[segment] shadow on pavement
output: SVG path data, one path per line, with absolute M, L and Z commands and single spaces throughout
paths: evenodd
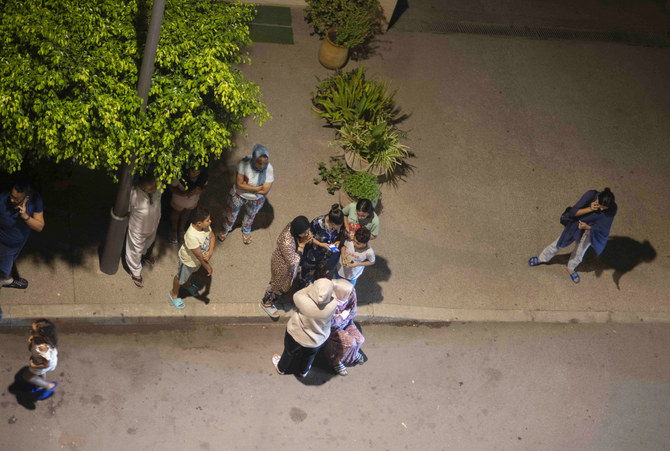
M 8 388 L 8 392 L 16 396 L 18 404 L 19 404 L 28 410 L 35 410 L 38 395 L 30 392 L 32 385 L 26 382 L 23 378 L 22 374 L 29 367 L 24 366 L 15 374 L 13 383 Z
M 356 286 L 357 299 L 359 305 L 365 305 L 375 303 L 381 303 L 384 299 L 381 287 L 378 282 L 390 280 L 391 273 L 387 260 L 383 257 L 376 255 L 376 262 L 371 266 L 366 267 L 363 273 L 358 280 Z M 374 249 L 374 240 L 371 247 Z
M 600 256 L 596 256 L 592 248 L 589 248 L 582 262 L 577 269 L 578 272 L 594 272 L 598 278 L 606 271 L 613 269 L 614 271 L 612 277 L 617 289 L 620 289 L 620 281 L 623 275 L 631 271 L 637 266 L 642 263 L 650 263 L 656 258 L 657 253 L 648 240 L 641 242 L 628 237 L 618 236 L 611 236 L 608 241 L 606 247 Z M 566 265 L 569 258 L 569 254 L 556 256 L 549 264 L 557 264 Z

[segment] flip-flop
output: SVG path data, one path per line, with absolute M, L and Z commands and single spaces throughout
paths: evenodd
M 269 305 L 271 306 L 265 306 L 261 301 L 259 304 L 262 309 L 267 313 L 270 318 L 274 320 L 278 319 L 280 315 L 277 309 L 274 304 Z
M 37 397 L 38 400 L 44 400 L 50 397 L 54 392 L 58 385 L 58 383 L 54 381 L 54 387 L 48 390 L 46 390 Z
M 224 242 L 227 237 L 228 232 L 225 233 L 221 232 L 220 233 L 216 235 L 218 241 L 223 242 Z
M 247 245 L 251 244 L 252 240 L 251 234 L 246 234 L 244 233 L 242 234 L 243 242 L 246 246 Z
M 341 363 L 338 364 L 333 366 L 333 369 L 338 375 L 343 376 L 347 376 L 348 374 L 346 367 Z
M 283 375 L 285 375 L 285 373 L 280 370 L 279 371 L 278 364 L 281 359 L 281 355 L 277 354 L 274 354 L 272 358 L 272 362 L 278 374 Z
M 143 283 L 143 279 L 142 276 L 137 277 L 133 276 L 131 276 L 133 282 L 137 288 L 142 288 L 144 287 Z
M 573 282 L 576 284 L 580 283 L 580 277 L 578 273 L 576 272 L 574 272 L 570 274 L 570 276 Z
M 155 259 L 153 256 L 149 256 L 147 257 L 142 259 L 142 262 L 149 266 L 153 266 L 154 265 L 156 260 Z
M 528 261 L 528 265 L 532 267 L 535 266 L 539 265 L 540 263 L 537 256 L 533 256 L 535 257 L 531 257 Z
M 184 309 L 185 307 L 185 305 L 182 299 L 182 298 L 173 299 L 171 295 L 171 293 L 169 293 L 169 298 L 170 300 L 177 309 Z

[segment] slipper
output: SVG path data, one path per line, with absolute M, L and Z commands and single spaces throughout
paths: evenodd
M 528 261 L 528 265 L 532 267 L 532 266 L 536 266 L 540 264 L 538 257 L 534 256 L 536 257 L 531 257 Z
M 307 376 L 309 373 L 311 369 L 311 366 L 307 371 L 298 375 L 298 377 L 303 378 L 307 377 Z
M 142 288 L 144 287 L 143 283 L 143 279 L 142 276 L 137 277 L 135 276 L 131 276 L 133 282 L 137 288 Z
M 274 354 L 272 358 L 272 362 L 278 374 L 283 375 L 285 375 L 285 373 L 280 370 L 279 371 L 278 364 L 281 359 L 281 355 L 277 354 Z
M 172 298 L 171 293 L 169 293 L 169 298 L 170 300 L 177 309 L 184 309 L 185 307 L 185 305 L 181 297 L 180 299 L 179 297 L 175 299 Z
M 156 261 L 154 257 L 152 256 L 142 257 L 142 263 L 143 263 L 149 266 L 153 266 L 154 265 Z
M 574 272 L 570 274 L 570 276 L 573 282 L 576 284 L 580 283 L 580 277 L 578 273 L 576 272 Z
M 280 315 L 277 309 L 274 304 L 268 305 L 270 306 L 265 306 L 261 301 L 259 304 L 262 309 L 267 313 L 270 318 L 274 320 L 278 319 Z
M 50 397 L 54 392 L 58 385 L 58 383 L 54 381 L 54 387 L 49 390 L 46 390 L 37 397 L 37 400 L 44 400 Z
M 358 352 L 356 356 L 356 360 L 353 363 L 356 365 L 362 365 L 367 361 L 367 357 L 363 354 L 359 352 Z
M 343 376 L 347 376 L 348 374 L 346 367 L 341 363 L 338 364 L 333 366 L 333 369 L 338 375 Z
M 30 393 L 35 394 L 40 393 L 44 391 L 44 389 L 32 384 L 29 384 L 33 386 L 32 387 L 29 391 Z
M 246 246 L 247 245 L 251 244 L 252 240 L 251 234 L 242 233 L 243 242 Z
M 177 244 L 179 243 L 177 238 L 177 234 L 175 233 L 171 233 L 168 239 L 168 242 L 171 244 Z
M 7 285 L 3 285 L 3 287 L 21 289 L 26 289 L 28 286 L 28 282 L 26 279 L 20 278 L 14 278 L 12 282 L 13 283 L 11 283 Z
M 226 232 L 224 233 L 223 231 L 218 234 L 217 235 L 217 240 L 221 242 L 225 241 L 225 240 L 227 237 L 228 232 Z
M 191 285 L 187 288 L 186 289 L 192 296 L 197 297 L 200 293 L 201 286 L 200 288 L 196 283 L 192 282 L 191 281 Z

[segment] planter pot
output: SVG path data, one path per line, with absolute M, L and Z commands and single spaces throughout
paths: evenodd
M 349 48 L 335 44 L 336 31 L 332 29 L 327 32 L 325 37 L 323 40 L 319 50 L 319 62 L 325 67 L 329 69 L 338 69 L 344 66 L 348 60 Z
M 344 149 L 344 153 L 345 161 L 348 167 L 354 171 L 359 172 L 367 172 L 374 175 L 379 176 L 383 175 L 387 172 L 383 167 L 376 165 L 372 165 L 366 160 L 362 158 L 355 152 L 348 149 Z
M 340 189 L 339 192 L 340 197 L 339 200 L 340 206 L 343 208 L 353 202 L 356 202 L 357 200 L 348 195 L 344 189 Z M 379 198 L 373 202 L 373 208 L 376 208 L 377 204 L 378 204 Z

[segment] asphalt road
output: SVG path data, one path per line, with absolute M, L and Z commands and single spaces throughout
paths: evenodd
M 254 326 L 203 325 L 180 329 L 104 327 L 73 333 L 61 330 L 59 366 L 52 376 L 61 383 L 54 397 L 31 406 L 8 391 L 15 375 L 27 361 L 27 333 L 14 329 L 1 333 L 2 391 L 0 398 L 0 450 L 222 450 L 239 449 L 308 450 L 312 449 L 429 450 L 527 449 L 658 450 L 670 448 L 670 329 L 667 325 L 493 324 L 478 323 L 435 326 L 363 325 L 367 341 L 363 348 L 370 360 L 364 365 L 350 369 L 348 377 L 340 377 L 316 367 L 304 382 L 292 376 L 277 376 L 269 358 L 282 347 L 282 325 Z

